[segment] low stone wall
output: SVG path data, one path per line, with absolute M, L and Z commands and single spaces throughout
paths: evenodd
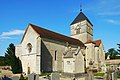
M 83 79 L 87 78 L 88 75 L 84 73 L 74 73 L 76 74 L 70 73 L 61 73 L 61 79 L 64 80 L 64 79 L 68 80 L 71 79 L 69 80 L 74 79 L 80 80 L 78 79 L 83 80 L 81 79 L 85 80 Z
M 11 70 L 11 66 L 0 66 L 0 71 L 1 69 L 4 70 Z
M 60 80 L 73 80 L 73 78 L 69 78 L 65 77 L 66 78 L 61 77 Z M 81 77 L 83 78 L 75 78 L 78 80 L 86 80 L 85 77 Z
M 120 59 L 109 59 L 105 61 L 107 65 L 108 64 L 120 64 Z
M 12 71 L 6 70 L 2 70 L 1 68 L 0 72 L 1 70 L 0 77 L 4 77 L 6 75 L 8 77 L 14 76 L 13 75 Z

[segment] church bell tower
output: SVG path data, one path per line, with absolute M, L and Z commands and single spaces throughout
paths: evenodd
M 91 22 L 89 20 L 84 14 L 82 11 L 81 9 L 79 14 L 74 20 L 71 24 L 70 28 L 71 34 L 69 35 L 73 38 L 74 38 L 78 39 L 84 43 L 85 43 L 89 40 L 93 40 L 93 26 Z

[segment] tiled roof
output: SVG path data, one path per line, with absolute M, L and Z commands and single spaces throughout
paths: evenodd
M 96 41 L 92 41 L 94 42 L 96 47 L 100 46 L 101 42 L 101 40 L 94 40 Z
M 101 40 L 97 40 L 93 41 L 92 40 L 88 40 L 85 44 L 92 43 L 94 43 L 96 47 L 100 46 L 101 42 Z
M 66 42 L 64 43 L 68 42 L 70 44 L 82 46 L 84 46 L 84 45 L 80 40 L 69 37 L 63 35 L 49 30 L 42 28 L 32 24 L 28 24 L 41 36 L 39 37 L 46 38 L 58 41 L 62 42 Z
M 88 40 L 85 44 L 92 43 L 96 44 L 91 40 Z
M 83 13 L 84 12 L 80 12 L 79 14 L 74 20 L 71 24 L 71 25 L 77 23 L 81 21 L 86 20 L 93 26 L 91 22 L 89 20 Z

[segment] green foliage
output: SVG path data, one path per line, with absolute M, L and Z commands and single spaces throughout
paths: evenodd
M 108 51 L 105 55 L 105 60 L 109 54 L 110 55 L 110 59 L 120 59 L 120 44 L 116 44 L 118 45 L 118 49 L 116 50 L 113 48 L 109 49 Z
M 39 76 L 47 76 L 51 74 L 52 73 L 43 73 L 39 74 Z
M 111 64 L 106 64 L 106 66 L 111 66 Z
M 111 48 L 111 50 L 110 48 L 106 54 L 110 55 L 110 59 L 115 59 L 116 57 L 116 55 L 117 57 L 119 53 L 118 52 L 118 51 L 113 48 Z
M 120 59 L 120 56 L 115 56 L 115 59 Z
M 117 74 L 117 78 L 119 78 L 120 80 L 120 74 Z
M 14 74 L 19 73 L 23 72 L 22 71 L 22 65 L 20 59 L 15 56 L 15 48 L 14 44 L 11 43 L 7 49 L 5 55 L 5 62 L 6 64 L 11 66 L 12 70 L 12 71 Z
M 5 57 L 4 56 L 0 56 L 0 66 L 5 66 L 6 64 L 5 63 L 5 59 L 4 61 Z
M 95 73 L 94 76 L 102 76 L 100 77 L 104 76 L 105 73 Z
M 117 50 L 120 56 L 120 44 L 116 44 L 118 45 L 118 49 Z

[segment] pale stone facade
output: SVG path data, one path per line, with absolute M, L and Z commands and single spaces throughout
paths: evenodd
M 16 46 L 16 56 L 17 56 L 21 59 L 22 63 L 23 68 L 22 66 L 24 72 L 28 72 L 28 67 L 30 67 L 30 71 L 33 72 L 40 73 L 40 57 L 39 59 L 41 52 L 40 54 L 41 49 L 40 51 L 40 45 L 39 45 L 41 41 L 38 35 L 37 33 L 36 35 L 36 33 L 32 28 L 30 25 L 27 29 L 27 31 L 25 35 L 23 40 L 22 41 L 20 45 Z M 32 44 L 32 52 L 31 50 L 30 54 L 27 46 L 29 43 Z
M 88 46 L 86 48 L 86 67 L 89 67 L 89 62 L 92 61 L 93 63 L 93 67 L 97 69 L 101 68 L 105 66 L 105 55 L 104 48 L 102 43 L 99 44 L 99 46 L 96 46 L 95 43 L 88 43 L 84 45 Z
M 92 62 L 93 62 L 93 67 L 97 69 L 105 65 L 105 58 L 104 47 L 101 40 L 93 40 L 93 26 L 86 16 L 81 12 L 80 13 L 75 19 L 72 23 L 71 26 L 71 37 L 78 39 L 84 43 L 86 47 L 85 52 L 85 56 L 86 66 L 84 67 L 88 68 L 89 67 L 89 63 Z
M 86 68 L 89 67 L 89 62 L 91 61 L 93 62 L 93 66 L 98 69 L 100 67 L 103 65 L 104 65 L 105 57 L 103 44 L 102 44 L 101 40 L 95 41 L 93 41 L 93 30 L 92 26 L 93 26 L 87 18 L 81 11 L 80 13 L 77 17 L 77 19 L 75 19 L 71 25 L 71 37 L 69 37 L 53 32 L 40 27 L 36 26 L 32 24 L 29 24 L 21 41 L 21 44 L 16 46 L 16 56 L 18 56 L 22 62 L 23 72 L 28 73 L 28 72 L 32 73 L 32 72 L 36 73 L 47 72 L 57 71 L 67 73 L 74 73 L 72 74 L 84 73 Z

